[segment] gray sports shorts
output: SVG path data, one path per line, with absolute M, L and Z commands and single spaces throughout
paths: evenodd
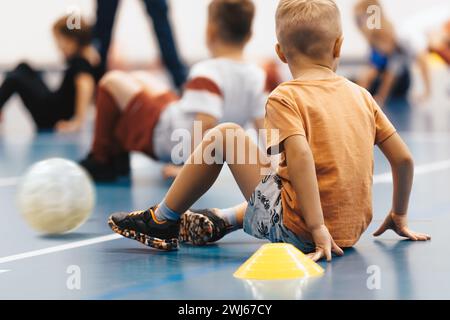
M 276 174 L 265 176 L 257 187 L 248 202 L 248 207 L 245 215 L 243 228 L 246 233 L 260 239 L 266 239 L 274 243 L 289 243 L 295 246 L 301 251 L 305 253 L 313 252 L 315 247 L 312 243 L 301 238 L 284 226 L 283 221 L 283 214 L 281 194 L 282 186 L 281 178 Z

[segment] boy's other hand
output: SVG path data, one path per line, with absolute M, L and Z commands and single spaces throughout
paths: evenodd
M 336 244 L 328 230 L 326 226 L 324 225 L 318 227 L 311 231 L 311 232 L 316 248 L 315 252 L 306 255 L 314 261 L 318 261 L 325 257 L 327 261 L 332 261 L 332 252 L 339 256 L 345 255 L 344 254 L 343 250 Z
M 424 241 L 431 240 L 431 236 L 427 234 L 415 232 L 409 229 L 407 222 L 407 215 L 401 215 L 391 212 L 386 218 L 382 225 L 379 228 L 373 235 L 377 237 L 381 235 L 388 230 L 392 230 L 400 236 L 405 237 L 413 241 Z

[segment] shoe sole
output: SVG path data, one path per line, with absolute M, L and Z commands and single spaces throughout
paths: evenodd
M 182 215 L 180 225 L 179 241 L 184 242 L 190 243 L 197 246 L 204 246 L 211 242 L 213 235 L 214 226 L 207 216 L 195 213 L 189 212 Z
M 146 246 L 156 249 L 164 251 L 174 251 L 178 250 L 179 244 L 178 239 L 173 239 L 167 240 L 151 237 L 147 235 L 137 232 L 133 230 L 122 229 L 114 223 L 110 216 L 108 224 L 112 231 L 126 238 L 134 240 L 139 242 Z

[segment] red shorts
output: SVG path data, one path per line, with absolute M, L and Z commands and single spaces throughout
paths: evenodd
M 175 93 L 169 92 L 155 96 L 144 90 L 133 98 L 121 116 L 115 131 L 115 135 L 122 148 L 128 151 L 136 151 L 145 153 L 154 159 L 158 160 L 154 152 L 153 143 L 153 132 L 158 123 L 161 114 L 169 104 L 180 99 Z

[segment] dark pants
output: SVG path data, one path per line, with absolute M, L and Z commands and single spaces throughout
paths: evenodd
M 23 62 L 17 66 L 13 71 L 7 73 L 4 81 L 0 88 L 0 111 L 11 96 L 17 93 L 21 98 L 25 106 L 28 110 L 39 129 L 49 129 L 53 128 L 57 121 L 65 118 L 69 118 L 73 111 L 65 109 L 69 106 L 62 105 L 55 108 L 53 101 L 54 95 L 43 81 L 39 73 Z
M 411 86 L 411 75 L 409 69 L 405 68 L 397 78 L 396 77 L 395 83 L 390 93 L 390 97 L 395 98 L 406 98 L 408 94 L 409 90 Z M 369 90 L 372 95 L 375 95 L 378 91 L 381 85 L 382 79 L 383 74 L 381 73 L 374 82 Z
M 163 61 L 172 76 L 174 83 L 178 89 L 184 84 L 187 75 L 186 70 L 178 55 L 170 22 L 168 16 L 168 6 L 166 0 L 143 0 L 145 4 L 147 11 L 153 22 L 153 26 L 157 37 Z M 102 59 L 101 71 L 102 75 L 106 71 L 107 57 L 111 41 L 113 27 L 117 9 L 119 4 L 119 0 L 97 0 L 97 22 L 95 28 L 95 35 L 99 51 Z

